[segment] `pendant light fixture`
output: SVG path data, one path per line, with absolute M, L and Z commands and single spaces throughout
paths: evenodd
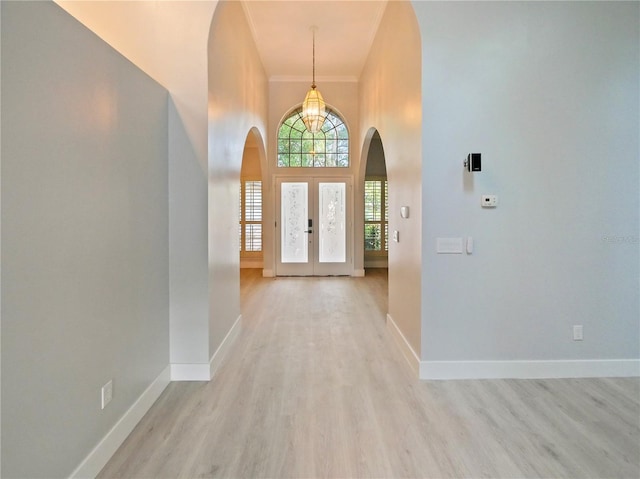
M 302 106 L 302 118 L 306 128 L 309 132 L 314 133 L 320 131 L 325 120 L 325 103 L 321 94 L 316 88 L 315 79 L 315 32 L 318 28 L 314 26 L 311 29 L 313 33 L 313 73 L 311 89 L 307 93 Z

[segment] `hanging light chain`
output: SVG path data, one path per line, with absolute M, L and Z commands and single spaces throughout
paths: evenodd
M 312 39 L 313 37 L 312 44 L 312 83 L 311 87 L 314 89 L 316 88 L 315 79 L 315 32 L 316 28 L 312 26 Z
M 320 92 L 316 89 L 315 78 L 315 32 L 317 27 L 313 26 L 311 29 L 313 34 L 312 55 L 312 82 L 311 89 L 308 91 L 302 106 L 302 118 L 307 130 L 312 133 L 317 133 L 321 129 L 324 122 L 326 109 L 324 101 Z

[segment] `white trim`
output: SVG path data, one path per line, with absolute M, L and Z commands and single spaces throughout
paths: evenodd
M 363 269 L 354 269 L 352 276 L 353 277 L 365 277 L 365 270 Z
M 386 322 L 387 328 L 395 339 L 403 355 L 412 369 L 417 375 L 420 370 L 421 364 L 418 356 L 415 352 L 408 341 L 391 316 L 388 313 Z
M 625 377 L 640 377 L 640 360 L 631 359 L 629 360 L 544 360 L 522 361 L 424 361 L 420 362 L 420 379 L 427 380 L 460 379 L 499 379 L 503 378 L 526 379 L 559 378 Z
M 263 269 L 262 276 L 265 277 L 275 277 L 274 271 L 271 269 Z
M 212 378 L 228 354 L 236 340 L 240 334 L 242 327 L 242 315 L 239 315 L 235 322 L 210 360 L 209 366 L 210 378 Z
M 213 377 L 216 371 L 220 366 L 237 338 L 241 331 L 241 316 L 240 314 L 218 348 L 211 358 L 209 363 L 201 363 L 181 364 L 177 363 L 171 364 L 171 381 L 210 381 Z
M 387 314 L 387 327 L 400 347 L 403 355 L 409 364 L 422 380 L 484 379 L 500 379 L 504 378 L 525 379 L 560 378 L 626 377 L 640 377 L 640 360 L 636 359 L 618 360 L 558 360 L 504 361 L 421 361 L 391 316 Z
M 71 474 L 69 478 L 95 478 L 100 472 L 146 413 L 168 385 L 170 381 L 170 368 L 168 365 L 141 395 L 97 445 Z
M 338 76 L 318 76 L 317 74 L 315 79 L 318 84 L 323 83 L 357 83 L 360 81 L 358 77 L 350 75 Z M 304 76 L 292 75 L 274 75 L 268 78 L 268 82 L 279 82 L 296 83 L 300 82 L 307 83 L 309 82 L 309 77 L 305 75 Z
M 210 372 L 210 365 L 206 363 L 173 363 L 170 365 L 171 369 L 171 381 L 208 381 L 211 379 Z

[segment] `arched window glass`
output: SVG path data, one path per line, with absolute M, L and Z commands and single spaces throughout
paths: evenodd
M 278 167 L 349 167 L 349 140 L 347 127 L 337 113 L 327 108 L 326 119 L 320 131 L 314 134 L 307 131 L 304 125 L 301 114 L 303 109 L 299 108 L 290 115 L 280 126 L 278 133 Z

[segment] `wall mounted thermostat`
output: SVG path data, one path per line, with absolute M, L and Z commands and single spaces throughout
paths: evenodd
M 498 202 L 498 197 L 495 195 L 482 195 L 481 200 L 481 206 L 485 208 L 493 208 L 497 206 Z
M 467 157 L 464 162 L 464 166 L 466 167 L 469 172 L 481 171 L 481 153 L 470 153 Z
M 410 213 L 410 209 L 409 206 L 402 206 L 400 209 L 401 217 L 405 219 L 409 218 Z

